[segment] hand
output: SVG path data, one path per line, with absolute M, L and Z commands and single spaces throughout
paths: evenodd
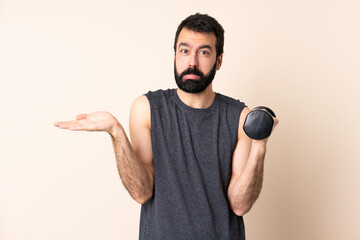
M 279 122 L 279 120 L 272 114 L 274 114 L 271 109 L 269 112 L 267 109 L 258 109 L 266 112 L 270 115 L 271 115 L 274 121 L 271 133 L 275 128 L 276 126 Z
M 251 141 L 255 144 L 257 144 L 262 145 L 260 144 L 266 145 L 268 140 L 269 139 L 271 135 L 270 136 L 264 139 L 258 140 L 251 139 L 253 140 Z M 272 133 L 277 125 L 278 125 L 279 121 L 277 118 L 272 116 L 272 117 L 274 121 L 271 132 Z M 261 110 L 265 111 L 267 110 L 263 109 Z M 267 112 L 270 114 L 268 111 Z
M 255 107 L 254 109 L 247 113 L 243 126 L 244 131 L 248 137 L 254 140 L 261 140 L 265 139 L 269 137 L 272 131 L 278 123 L 278 119 L 276 119 L 276 115 L 275 114 L 270 108 L 263 106 L 258 106 L 260 107 Z
M 103 131 L 107 132 L 111 134 L 116 128 L 117 127 L 121 126 L 120 124 L 114 116 L 107 112 L 99 111 L 94 113 L 86 114 L 80 114 L 76 116 L 76 120 L 59 122 L 55 122 L 53 125 L 62 129 L 67 129 L 73 131 Z

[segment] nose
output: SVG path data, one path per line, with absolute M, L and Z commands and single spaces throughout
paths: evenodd
M 197 55 L 193 53 L 193 54 L 190 55 L 189 63 L 189 67 L 192 68 L 197 68 L 199 66 L 198 63 Z

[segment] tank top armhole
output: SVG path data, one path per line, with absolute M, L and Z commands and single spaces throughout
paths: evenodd
M 245 107 L 246 109 L 247 105 L 243 102 L 242 102 L 239 100 L 237 100 L 239 107 L 240 111 L 239 112 L 237 124 L 237 140 L 239 137 L 239 131 L 240 129 L 239 128 L 243 126 L 240 126 L 240 121 L 241 115 Z

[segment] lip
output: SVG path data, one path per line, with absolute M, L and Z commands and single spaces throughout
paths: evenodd
M 193 74 L 188 74 L 184 76 L 183 79 L 188 80 L 198 80 L 201 78 L 197 75 Z

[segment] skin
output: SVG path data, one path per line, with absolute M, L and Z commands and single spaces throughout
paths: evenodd
M 216 70 L 219 70 L 222 64 L 223 54 L 221 54 L 217 59 L 216 54 L 216 38 L 214 34 L 196 33 L 198 32 L 191 31 L 185 28 L 180 33 L 178 39 L 176 52 L 174 58 L 178 74 L 190 67 L 196 67 L 206 75 L 210 72 L 216 60 Z M 211 105 L 215 97 L 215 93 L 212 88 L 212 82 L 203 92 L 197 93 L 187 93 L 178 88 L 177 91 L 180 99 L 187 105 L 194 108 L 206 108 Z M 184 78 L 191 78 L 197 81 L 196 77 L 188 76 L 184 76 Z
M 133 199 L 142 204 L 152 197 L 154 186 L 154 174 L 153 157 L 151 141 L 150 106 L 148 100 L 145 96 L 139 96 L 132 104 L 130 112 L 130 142 L 122 126 L 113 115 L 107 112 L 99 112 L 77 115 L 75 120 L 53 123 L 57 127 L 74 131 L 105 131 L 111 136 L 116 158 L 117 166 L 120 176 L 125 187 Z M 249 211 L 258 197 L 262 188 L 265 153 L 268 139 L 260 140 L 252 140 L 245 133 L 242 127 L 239 127 L 237 145 L 234 152 L 232 162 L 232 174 L 228 190 L 228 197 L 230 205 L 234 213 L 241 216 Z M 223 54 L 216 58 L 216 36 L 212 34 L 194 32 L 185 28 L 180 33 L 174 58 L 178 72 L 182 72 L 189 67 L 196 67 L 207 76 L 216 61 L 216 69 L 220 70 L 223 58 Z M 194 108 L 208 108 L 214 100 L 215 93 L 211 83 L 202 93 L 187 93 L 177 88 L 177 92 L 181 100 L 187 105 Z M 240 115 L 239 126 L 243 126 L 246 115 L 250 112 L 250 108 L 245 108 Z M 196 80 L 198 76 L 188 75 L 182 80 L 191 79 Z M 278 119 L 274 118 L 274 128 L 278 123 Z

